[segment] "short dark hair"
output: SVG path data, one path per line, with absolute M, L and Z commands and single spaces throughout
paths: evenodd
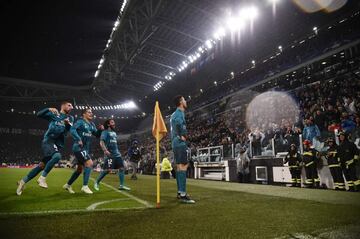
M 110 126 L 110 121 L 114 119 L 110 118 L 108 119 L 103 123 L 104 129 L 108 129 Z
M 174 97 L 173 100 L 174 103 L 177 108 L 180 104 L 181 100 L 182 97 L 183 99 L 183 96 L 182 95 L 178 95 Z
M 62 101 L 61 104 L 61 106 L 66 104 L 70 104 L 68 103 L 72 104 L 72 102 L 68 101 Z
M 81 114 L 83 115 L 89 110 L 90 110 L 92 109 L 88 107 L 84 109 L 81 111 Z

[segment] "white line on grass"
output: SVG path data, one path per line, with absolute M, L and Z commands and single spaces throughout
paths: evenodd
M 6 216 L 17 215 L 21 216 L 26 215 L 40 215 L 45 214 L 43 215 L 54 214 L 59 214 L 83 212 L 85 213 L 88 212 L 110 211 L 118 211 L 132 209 L 144 209 L 147 207 L 125 207 L 123 208 L 112 208 L 98 209 L 94 210 L 82 209 L 56 210 L 47 210 L 41 211 L 21 212 L 6 212 L 0 213 L 0 216 Z
M 150 203 L 137 197 L 132 195 L 128 193 L 118 189 L 110 185 L 103 182 L 100 183 L 107 187 L 114 190 L 115 191 L 124 195 L 142 204 L 146 207 L 149 208 L 153 207 Z M 95 182 L 95 181 L 92 177 L 91 180 Z
M 113 202 L 120 201 L 127 201 L 131 200 L 127 198 L 124 198 L 120 199 L 116 199 L 103 201 L 91 204 L 90 206 L 85 209 L 87 210 L 95 210 L 97 206 Z

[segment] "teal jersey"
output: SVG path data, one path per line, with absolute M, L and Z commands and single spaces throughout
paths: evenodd
M 51 112 L 50 112 L 48 108 L 45 108 L 37 113 L 37 116 L 44 119 L 49 121 L 49 124 L 48 129 L 45 134 L 43 140 L 43 142 L 50 142 L 54 143 L 59 147 L 63 148 L 65 143 L 65 138 L 70 128 L 74 121 L 74 120 L 73 116 L 66 114 L 61 113 L 58 115 Z M 65 124 L 64 120 L 69 119 L 70 124 Z
M 74 140 L 73 146 L 72 148 L 73 152 L 78 152 L 84 150 L 86 150 L 88 154 L 89 153 L 90 153 L 91 140 L 92 136 L 100 137 L 101 131 L 102 130 L 98 130 L 93 122 L 88 122 L 81 118 L 75 122 L 75 124 L 71 127 L 70 132 Z M 81 140 L 83 144 L 82 148 L 79 143 L 77 143 Z
M 181 141 L 181 136 L 185 136 L 187 135 L 187 131 L 186 126 L 185 116 L 184 112 L 177 108 L 175 112 L 171 115 L 170 122 L 171 130 L 171 134 L 172 148 L 183 147 L 185 146 L 186 148 L 186 142 L 182 140 Z
M 111 130 L 103 130 L 101 134 L 100 140 L 104 142 L 106 147 L 113 157 L 120 157 L 121 155 L 121 154 L 118 148 L 117 141 L 117 135 L 115 131 Z

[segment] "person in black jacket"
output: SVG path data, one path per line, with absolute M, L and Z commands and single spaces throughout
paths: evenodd
M 300 187 L 301 185 L 301 171 L 300 164 L 301 158 L 299 153 L 295 144 L 291 144 L 287 155 L 286 155 L 284 163 L 288 163 L 292 179 L 291 181 L 292 185 L 290 186 L 295 187 Z
M 343 174 L 342 172 L 340 159 L 338 153 L 338 147 L 335 142 L 336 141 L 332 138 L 328 138 L 326 142 L 327 142 L 328 146 L 326 157 L 331 174 L 333 178 L 334 184 L 334 189 L 337 190 L 345 190 L 345 186 L 344 181 Z
M 339 138 L 340 144 L 338 147 L 338 153 L 343 171 L 349 188 L 348 191 L 356 191 L 357 189 L 356 187 L 360 185 L 360 181 L 357 177 L 356 170 L 356 165 L 359 159 L 359 153 L 357 148 L 354 143 L 353 143 L 349 141 L 346 133 L 344 132 L 340 132 L 339 134 Z
M 311 141 L 306 139 L 303 143 L 304 147 L 304 151 L 302 155 L 302 165 L 304 165 L 306 174 L 306 178 L 305 183 L 306 187 L 312 188 L 313 187 L 320 188 L 320 180 L 318 175 L 317 168 L 319 161 L 319 154 L 315 149 L 311 148 Z

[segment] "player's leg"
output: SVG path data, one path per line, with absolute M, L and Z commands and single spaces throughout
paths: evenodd
M 83 185 L 81 189 L 81 191 L 82 191 L 88 194 L 93 194 L 93 193 L 88 186 L 88 184 L 89 180 L 93 165 L 93 161 L 91 159 L 87 159 L 84 166 L 83 181 Z
M 20 196 L 24 190 L 25 184 L 35 177 L 44 169 L 45 165 L 45 163 L 43 162 L 41 162 L 33 168 L 30 172 L 17 183 L 18 185 L 16 192 L 17 195 Z
M 102 167 L 102 170 L 99 175 L 95 181 L 94 185 L 94 189 L 97 191 L 99 191 L 99 186 L 101 181 L 110 171 L 112 167 L 112 158 L 106 157 L 104 159 L 104 163 Z
M 181 194 L 180 187 L 180 183 L 179 178 L 180 180 L 179 174 L 179 170 L 177 166 L 176 167 L 176 171 L 175 176 L 177 188 L 177 198 L 180 199 L 180 192 Z M 180 150 L 176 148 L 174 148 L 173 151 L 176 164 L 177 164 L 177 162 L 181 157 L 181 150 Z
M 120 157 L 115 157 L 114 160 L 114 169 L 118 169 L 118 175 L 120 184 L 119 186 L 119 190 L 125 190 L 130 191 L 131 189 L 129 187 L 125 186 L 125 171 L 124 162 L 122 158 Z
M 179 184 L 179 186 L 180 200 L 184 203 L 195 203 L 195 201 L 191 199 L 187 193 L 186 188 L 186 179 L 188 164 L 187 155 L 187 151 L 186 147 L 182 147 L 178 149 L 176 149 L 177 153 L 175 157 L 176 162 L 177 166 L 177 176 Z
M 54 166 L 55 164 L 59 162 L 61 158 L 61 154 L 59 153 L 57 145 L 55 143 L 47 142 L 43 142 L 42 144 L 42 148 L 46 157 L 50 157 L 50 159 L 47 163 L 46 161 L 45 167 L 43 171 L 41 176 L 39 177 L 37 181 L 40 187 L 44 188 L 48 188 L 48 186 L 46 182 L 46 177 L 51 170 Z
M 71 186 L 76 179 L 80 176 L 83 170 L 83 164 L 78 161 L 76 170 L 74 170 L 74 171 L 67 183 L 62 187 L 69 192 L 69 193 L 74 194 L 75 192 L 72 188 Z

